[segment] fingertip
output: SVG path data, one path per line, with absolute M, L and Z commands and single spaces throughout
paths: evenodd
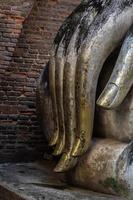
M 66 165 L 67 167 L 66 162 L 68 161 L 69 157 L 69 155 L 64 153 L 61 157 L 60 161 L 58 163 L 54 169 L 55 172 L 62 172 L 66 171 Z
M 52 136 L 49 142 L 49 146 L 53 146 L 57 143 L 58 139 L 58 131 L 55 131 Z
M 77 159 L 73 157 L 72 157 L 70 153 L 63 153 L 63 156 L 62 154 L 61 158 L 59 162 L 54 169 L 54 172 L 65 172 L 72 168 L 76 165 L 77 161 Z
M 78 137 L 78 139 L 76 139 L 72 152 L 72 156 L 76 157 L 77 156 L 78 156 L 82 154 L 81 151 L 81 141 Z
M 86 152 L 89 147 L 90 143 L 90 141 L 89 141 L 86 143 L 79 138 L 77 138 L 74 145 L 72 152 L 71 156 L 72 155 L 74 157 L 78 157 L 82 155 Z
M 60 138 L 59 144 L 58 142 L 53 153 L 54 156 L 58 156 L 58 155 L 62 154 L 63 150 L 64 150 L 65 142 L 65 138 L 61 140 Z
M 99 106 L 106 109 L 112 109 L 118 106 L 119 104 L 119 90 L 118 86 L 114 83 L 109 83 L 104 90 L 98 99 L 96 103 Z

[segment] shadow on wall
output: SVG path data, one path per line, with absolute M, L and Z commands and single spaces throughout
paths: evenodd
M 64 20 L 80 2 L 80 0 L 76 0 L 73 2 L 70 0 L 47 0 L 49 1 L 39 0 L 36 1 L 32 0 L 9 0 L 7 6 L 7 2 L 0 5 L 0 17 L 1 15 L 0 24 L 0 71 L 1 69 L 0 78 L 1 83 L 0 86 L 0 152 L 1 162 L 8 161 L 19 161 L 39 159 L 47 149 L 47 145 L 44 137 L 41 131 L 36 114 L 36 103 L 35 105 L 36 97 L 36 82 L 49 57 L 49 52 L 54 37 L 58 29 Z

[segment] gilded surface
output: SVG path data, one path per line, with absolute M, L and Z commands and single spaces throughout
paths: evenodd
M 43 126 L 46 131 L 46 136 L 50 145 L 54 146 L 54 155 L 61 155 L 60 160 L 55 169 L 56 172 L 60 172 L 67 171 L 75 166 L 77 162 L 83 154 L 93 146 L 93 125 L 95 125 L 96 137 L 113 138 L 119 141 L 121 145 L 125 145 L 121 142 L 130 142 L 133 138 L 132 90 L 133 78 L 133 0 L 87 0 L 82 2 L 66 20 L 60 29 L 55 39 L 51 53 L 50 60 L 39 81 L 38 92 L 38 107 L 41 107 L 40 112 L 42 119 Z M 103 90 L 97 100 L 96 90 L 100 83 L 98 81 L 100 73 L 103 73 L 101 82 L 108 78 L 107 74 L 113 70 Z M 81 166 L 80 178 L 88 173 L 88 168 L 84 171 Z M 113 56 L 111 61 L 107 62 L 109 56 L 114 53 L 118 47 L 117 56 Z M 107 157 L 101 161 L 99 152 L 100 166 L 105 165 Z M 102 72 L 103 64 L 106 68 L 106 73 Z M 114 180 L 113 178 L 107 179 L 103 184 L 106 184 L 110 180 Z M 92 166 L 92 176 L 96 170 Z M 98 88 L 97 95 L 101 91 Z M 114 155 L 112 152 L 111 156 L 112 160 Z M 50 118 L 49 125 L 46 123 Z M 117 160 L 120 157 L 116 154 Z M 44 73 L 47 69 L 48 73 Z M 113 147 L 117 149 L 117 145 Z M 94 148 L 97 154 L 97 149 Z M 96 153 L 92 152 L 93 156 Z M 46 86 L 44 91 L 44 84 Z M 96 121 L 93 120 L 95 116 Z M 84 164 L 86 168 L 87 163 Z M 124 151 L 122 150 L 119 155 Z M 90 153 L 90 158 L 92 158 Z

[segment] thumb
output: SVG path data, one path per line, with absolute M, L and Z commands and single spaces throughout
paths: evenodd
M 118 107 L 123 101 L 130 89 L 133 83 L 133 25 L 132 27 L 128 34 L 127 35 L 122 47 L 117 61 L 111 76 L 105 88 L 100 96 L 97 101 L 97 104 L 102 107 L 104 108 L 111 109 Z

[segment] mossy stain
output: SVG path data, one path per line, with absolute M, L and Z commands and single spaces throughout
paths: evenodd
M 100 185 L 101 183 L 104 187 L 113 189 L 113 191 L 114 191 L 119 195 L 126 197 L 128 196 L 128 188 L 126 188 L 123 184 L 118 182 L 115 178 L 111 177 L 106 178 L 104 181 L 100 181 Z

